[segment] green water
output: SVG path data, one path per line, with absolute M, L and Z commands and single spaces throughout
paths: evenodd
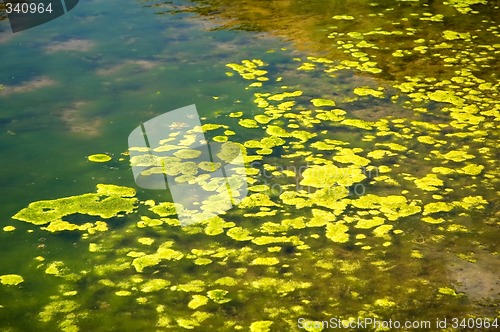
M 500 285 L 498 171 L 500 115 L 498 1 L 385 1 L 381 3 L 358 1 L 175 1 L 171 2 L 145 1 L 83 1 L 65 16 L 38 27 L 12 35 L 6 20 L 0 20 L 0 161 L 0 224 L 0 276 L 15 274 L 24 279 L 16 285 L 0 284 L 0 331 L 53 331 L 222 330 L 267 331 L 303 330 L 314 321 L 373 319 L 384 321 L 430 321 L 430 330 L 438 330 L 435 321 L 448 318 L 447 330 L 479 330 L 478 323 L 454 327 L 453 318 L 492 322 L 499 317 Z M 203 123 L 227 126 L 205 133 L 208 140 L 228 140 L 244 145 L 249 193 L 241 203 L 214 219 L 180 228 L 174 216 L 163 215 L 150 205 L 165 206 L 171 197 L 164 191 L 141 189 L 135 184 L 127 154 L 129 133 L 142 123 L 160 114 L 195 103 Z M 99 221 L 107 223 L 107 230 L 48 231 L 52 218 L 39 223 L 12 217 L 34 202 L 95 193 L 99 183 L 135 188 L 135 198 L 101 194 L 100 200 L 109 196 L 120 202 L 134 200 L 134 211 L 116 210 L 110 219 L 82 213 L 83 207 L 61 218 L 75 227 Z M 100 152 L 111 156 L 110 162 L 93 163 L 87 157 Z M 156 257 L 159 251 L 165 256 L 142 267 L 145 258 Z M 147 216 L 162 225 L 144 225 Z M 358 330 L 377 330 L 372 326 L 358 326 Z

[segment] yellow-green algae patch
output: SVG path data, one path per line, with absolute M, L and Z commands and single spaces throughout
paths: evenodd
M 338 222 L 336 223 L 328 223 L 326 227 L 326 237 L 333 241 L 334 242 L 340 243 L 344 243 L 349 241 L 349 234 L 347 233 L 349 229 L 350 228 L 342 223 Z
M 383 218 L 375 216 L 376 217 L 374 217 L 370 219 L 359 219 L 355 226 L 357 228 L 363 229 L 367 229 L 375 227 L 383 224 L 385 220 Z
M 255 289 L 259 289 L 276 292 L 281 295 L 285 295 L 298 289 L 306 289 L 311 287 L 313 283 L 307 282 L 303 282 L 291 280 L 286 280 L 268 277 L 264 277 L 259 279 L 252 282 L 251 284 Z
M 266 332 L 270 331 L 270 328 L 273 323 L 272 321 L 255 321 L 257 322 L 253 322 L 250 326 L 250 332 Z
M 420 179 L 417 179 L 414 181 L 417 187 L 425 191 L 435 191 L 439 189 L 438 187 L 444 186 L 442 185 L 445 183 L 434 174 L 429 174 L 424 177 Z
M 4 285 L 12 285 L 14 286 L 24 282 L 24 278 L 22 276 L 15 274 L 8 274 L 6 275 L 1 275 L 0 278 L 0 283 Z
M 182 149 L 175 152 L 174 151 L 174 156 L 181 159 L 195 159 L 197 158 L 201 155 L 201 151 L 192 149 Z
M 206 304 L 207 304 L 209 299 L 205 296 L 195 294 L 197 295 L 192 295 L 192 300 L 188 303 L 188 307 L 192 309 L 197 309 L 197 308 Z
M 141 291 L 147 293 L 155 292 L 166 288 L 171 284 L 170 281 L 163 279 L 151 279 L 143 284 L 140 288 Z
M 212 236 L 218 235 L 224 232 L 224 228 L 230 228 L 235 226 L 235 223 L 231 222 L 227 222 L 218 216 L 209 219 L 205 228 L 205 234 Z
M 117 291 L 116 290 L 115 295 L 122 297 L 131 296 L 132 294 L 132 292 L 127 290 L 119 290 L 121 291 Z
M 317 98 L 319 99 L 312 99 L 311 102 L 315 107 L 330 106 L 334 106 L 336 105 L 335 101 L 327 99 L 321 99 Z
M 274 265 L 279 264 L 279 259 L 275 257 L 257 257 L 259 258 L 255 258 L 250 264 L 251 265 L 261 265 L 270 266 Z
M 317 188 L 326 188 L 334 186 L 334 185 L 349 186 L 359 182 L 366 178 L 361 169 L 357 167 L 350 167 L 340 168 L 334 165 L 326 165 L 322 166 L 312 166 L 306 169 L 303 173 L 303 178 L 300 183 L 302 186 L 311 186 Z
M 439 293 L 445 295 L 454 296 L 454 297 L 458 296 L 454 289 L 447 287 L 440 287 L 438 290 Z
M 226 296 L 229 292 L 226 290 L 219 289 L 215 289 L 207 292 L 207 297 L 216 303 L 221 304 L 231 301 L 232 300 L 226 297 Z
M 183 284 L 179 284 L 171 287 L 171 290 L 179 291 L 189 293 L 193 292 L 196 293 L 203 292 L 205 288 L 205 283 L 204 281 L 195 279 L 196 280 L 192 280 L 187 283 Z
M 61 277 L 64 275 L 64 262 L 60 261 L 54 261 L 45 269 L 45 273 L 51 275 L 53 275 Z
M 155 253 L 142 256 L 136 258 L 132 261 L 132 265 L 137 272 L 141 273 L 145 268 L 153 266 L 160 264 L 163 260 L 179 260 L 185 257 L 183 253 L 170 248 L 173 244 L 170 240 L 160 245 Z
M 443 158 L 456 162 L 461 162 L 466 160 L 475 158 L 475 156 L 471 154 L 466 153 L 465 151 L 458 150 L 454 150 L 442 155 Z
M 427 216 L 428 217 L 423 217 L 421 218 L 424 222 L 432 224 L 439 224 L 444 222 L 446 221 L 442 218 L 435 218 Z
M 233 286 L 237 284 L 238 283 L 237 280 L 231 277 L 223 277 L 214 281 L 214 284 L 225 286 Z
M 105 219 L 109 219 L 118 216 L 122 213 L 132 213 L 136 208 L 137 199 L 135 197 L 135 190 L 132 188 L 106 184 L 97 184 L 97 193 L 90 193 L 51 200 L 46 200 L 30 203 L 28 207 L 23 209 L 12 217 L 16 219 L 37 225 L 49 225 L 45 228 L 50 231 L 77 230 L 88 231 L 92 229 L 98 231 L 107 229 L 104 222 L 86 223 L 79 225 L 63 220 L 64 217 L 76 214 L 95 216 Z
M 247 229 L 240 227 L 234 227 L 230 229 L 229 229 L 226 234 L 233 239 L 237 241 L 248 241 L 253 239 L 254 237 L 250 235 L 251 231 Z
M 112 159 L 109 155 L 105 154 L 95 154 L 88 156 L 88 160 L 92 162 L 98 163 L 102 163 L 110 161 Z
M 424 206 L 423 216 L 424 215 L 426 215 L 441 212 L 447 212 L 451 211 L 454 207 L 454 205 L 449 203 L 443 202 L 432 202 Z
M 384 92 L 382 91 L 376 90 L 366 87 L 358 87 L 354 89 L 354 93 L 359 96 L 372 96 L 378 98 L 383 98 L 384 96 Z

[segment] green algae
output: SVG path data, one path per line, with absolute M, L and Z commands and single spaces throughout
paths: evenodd
M 163 279 L 151 279 L 143 284 L 140 288 L 141 292 L 148 293 L 159 291 L 166 288 L 171 284 L 170 281 Z
M 132 294 L 132 292 L 127 290 L 119 290 L 121 291 L 117 291 L 116 290 L 115 295 L 122 297 L 125 297 L 133 295 Z
M 296 236 L 288 236 L 290 237 L 284 236 L 260 236 L 253 239 L 252 238 L 252 243 L 259 245 L 264 245 L 280 243 L 290 243 L 294 245 L 300 245 L 305 244 Z
M 440 287 L 438 290 L 439 293 L 445 295 L 454 296 L 454 297 L 458 296 L 454 289 L 447 287 Z
M 208 299 L 206 296 L 200 295 L 192 295 L 192 300 L 188 303 L 188 307 L 192 309 L 197 309 L 197 308 L 207 304 L 208 303 Z
M 278 126 L 273 125 L 269 125 L 266 129 L 266 133 L 272 136 L 281 137 L 290 137 L 291 135 L 291 134 L 280 127 Z
M 454 205 L 449 203 L 443 202 L 433 202 L 424 206 L 423 215 L 425 215 L 442 212 L 449 212 L 454 209 Z
M 159 204 L 150 208 L 150 210 L 156 214 L 161 217 L 165 217 L 169 216 L 176 215 L 178 210 L 176 209 L 182 209 L 182 207 L 178 204 L 177 204 L 170 202 L 163 202 Z
M 219 234 L 224 233 L 224 228 L 230 228 L 235 226 L 235 223 L 231 222 L 227 222 L 218 216 L 209 219 L 207 223 L 207 225 L 204 230 L 205 234 L 212 236 L 219 235 Z
M 238 206 L 241 208 L 263 207 L 266 207 L 279 206 L 278 204 L 272 201 L 270 197 L 267 194 L 259 192 L 250 195 L 246 197 L 242 200 Z
M 24 278 L 22 276 L 15 274 L 9 274 L 5 275 L 0 275 L 0 283 L 3 285 L 15 286 L 23 282 L 24 282 Z
M 484 210 L 490 204 L 480 195 L 466 197 L 460 192 L 462 175 L 479 176 L 471 181 L 470 192 L 483 189 L 480 178 L 487 175 L 494 180 L 493 158 L 480 155 L 472 140 L 482 136 L 466 132 L 477 130 L 472 125 L 483 128 L 486 115 L 476 116 L 438 106 L 436 114 L 430 115 L 432 108 L 408 106 L 407 111 L 398 109 L 400 119 L 383 122 L 371 119 L 371 115 L 353 117 L 357 107 L 368 108 L 360 97 L 358 101 L 334 97 L 344 110 L 316 110 L 311 113 L 303 111 L 312 95 L 307 91 L 283 93 L 277 88 L 258 97 L 255 103 L 267 115 L 256 115 L 253 122 L 243 122 L 255 129 L 253 139 L 241 143 L 253 153 L 262 154 L 263 163 L 280 163 L 278 155 L 297 166 L 303 160 L 309 163 L 307 170 L 287 173 L 273 170 L 273 179 L 263 184 L 256 173 L 248 172 L 251 194 L 235 211 L 210 219 L 178 235 L 178 219 L 163 218 L 176 216 L 178 209 L 173 203 L 163 202 L 145 206 L 162 218 L 141 216 L 121 239 L 146 252 L 127 250 L 129 273 L 142 272 L 144 279 L 181 277 L 183 284 L 161 289 L 162 295 L 174 290 L 203 293 L 209 285 L 224 288 L 238 285 L 238 301 L 252 295 L 267 295 L 263 311 L 270 320 L 251 323 L 250 329 L 267 329 L 274 323 L 277 330 L 284 329 L 282 324 L 317 302 L 318 294 L 313 285 L 305 286 L 301 280 L 301 274 L 314 273 L 306 267 L 325 257 L 331 264 L 319 263 L 318 267 L 347 275 L 352 278 L 340 279 L 347 290 L 332 295 L 328 305 L 318 307 L 349 317 L 378 314 L 387 309 L 397 314 L 399 306 L 409 305 L 403 298 L 414 289 L 425 289 L 435 282 L 416 277 L 411 281 L 404 279 L 403 286 L 389 289 L 403 296 L 384 297 L 386 290 L 378 290 L 376 295 L 360 295 L 374 285 L 360 271 L 365 270 L 365 261 L 390 275 L 391 264 L 399 262 L 390 257 L 393 249 L 403 256 L 423 258 L 394 240 L 398 226 L 409 227 L 405 234 L 418 233 L 411 226 L 414 220 L 445 225 L 425 225 L 435 231 L 458 229 L 447 224 L 458 213 Z M 363 65 L 378 58 L 385 75 L 387 68 L 383 58 L 373 55 L 380 43 L 375 36 L 401 38 L 399 54 L 409 61 L 420 53 L 433 51 L 432 41 L 398 31 L 386 31 L 378 28 L 368 33 L 353 31 L 337 36 L 345 39 L 342 48 L 349 51 L 346 56 L 359 58 L 354 61 L 339 61 L 310 57 L 299 67 L 304 75 L 321 73 L 340 74 L 351 69 L 377 75 L 377 64 Z M 403 84 L 399 78 L 399 100 L 407 98 L 414 103 L 438 102 L 453 106 L 473 102 L 474 93 L 451 86 L 469 80 L 451 80 L 453 83 L 416 75 Z M 192 310 L 205 306 L 210 313 L 177 310 L 177 306 L 167 315 L 163 304 L 157 305 L 158 328 L 189 329 L 212 327 L 218 314 L 208 309 L 214 302 L 227 300 L 228 290 L 217 289 L 223 297 L 187 294 L 180 302 Z M 268 71 L 258 68 L 268 64 L 256 59 L 230 65 L 244 80 L 256 80 L 268 75 L 273 80 L 274 67 Z M 155 253 L 137 244 L 137 239 L 170 236 L 170 230 L 180 246 L 174 250 L 171 244 Z M 373 90 L 363 85 L 353 89 L 357 96 L 383 98 L 385 90 Z M 238 316 L 238 324 L 233 321 L 224 322 L 224 328 L 242 329 L 250 324 L 251 318 Z M 136 288 L 116 286 L 117 293 L 133 298 L 146 282 L 138 283 Z M 408 234 L 411 244 L 439 238 L 422 232 L 422 239 Z M 177 163 L 165 160 L 164 164 L 175 165 L 176 175 L 194 172 Z M 338 309 L 346 298 L 358 301 L 353 310 Z M 352 197 L 352 187 L 360 184 L 371 193 Z M 221 164 L 207 163 L 197 167 L 209 173 L 221 168 Z M 79 228 L 67 222 L 57 221 L 52 224 L 54 229 Z M 255 264 L 269 259 L 269 252 L 279 252 L 276 264 Z M 271 88 L 260 81 L 249 84 L 254 92 Z M 194 251 L 181 245 L 187 238 L 204 250 Z M 349 257 L 344 261 L 331 259 L 329 251 L 341 256 L 349 248 Z M 429 14 L 414 19 L 437 22 L 443 17 Z M 370 173 L 374 168 L 361 168 L 368 164 L 389 175 L 372 177 Z M 455 42 L 465 38 L 453 38 L 448 45 L 435 44 L 444 49 L 455 47 Z M 213 264 L 195 267 L 187 273 L 177 273 L 186 266 Z M 427 112 L 428 122 L 411 120 Z M 110 269 L 106 274 L 114 281 L 120 277 Z M 147 294 L 151 305 L 164 302 Z M 177 151 L 180 147 L 163 145 L 164 151 Z M 472 158 L 468 151 L 474 151 L 475 164 L 463 163 Z M 324 249 L 320 244 L 324 236 L 331 241 Z M 412 37 L 409 50 L 404 49 L 406 37 Z M 300 299 L 302 304 L 283 308 L 296 299 Z M 234 148 L 235 154 L 227 153 L 227 160 L 241 152 L 240 148 Z M 456 122 L 441 126 L 448 115 Z M 210 124 L 205 130 L 217 130 L 224 127 Z M 277 270 L 284 274 L 284 280 L 271 274 Z M 318 279 L 332 280 L 332 275 L 318 275 Z M 242 117 L 244 112 L 232 112 L 229 117 Z M 142 163 L 151 165 L 160 161 L 143 159 Z M 471 148 L 458 148 L 465 139 Z M 234 252 L 234 244 L 248 246 Z M 350 21 L 339 16 L 339 26 Z M 339 164 L 356 166 L 346 171 Z M 205 188 L 216 188 L 216 184 L 207 182 Z M 402 188 L 389 187 L 390 182 L 399 184 Z M 464 214 L 456 222 L 469 221 Z M 248 267 L 234 269 L 235 262 Z M 431 204 L 430 191 L 439 191 L 439 195 L 433 195 Z M 296 252 L 303 245 L 311 250 Z M 325 227 L 326 233 L 318 233 L 318 227 Z M 334 287 L 327 285 L 324 289 L 335 292 Z M 349 247 L 355 238 L 355 251 Z M 360 47 L 373 48 L 359 52 Z M 196 277 L 204 280 L 190 283 Z M 384 52 L 393 51 L 382 45 Z M 414 43 L 430 45 L 415 47 Z M 339 148 L 349 143 L 349 149 Z M 288 98 L 287 103 L 275 104 Z M 450 133 L 442 136 L 444 128 Z M 329 142 L 327 137 L 339 138 Z M 370 43 L 358 40 L 369 38 Z M 222 273 L 212 266 L 221 267 Z M 453 150 L 466 152 L 457 154 Z M 368 84 L 363 77 L 362 84 Z
M 465 101 L 461 98 L 455 95 L 452 91 L 438 90 L 437 91 L 431 92 L 427 94 L 428 98 L 433 101 L 452 104 L 456 106 L 463 106 L 464 102 Z
M 335 101 L 326 99 L 312 99 L 311 102 L 315 107 L 330 106 L 334 106 L 336 105 Z
M 257 321 L 250 324 L 250 332 L 266 332 L 270 331 L 270 329 L 273 323 L 272 321 Z
M 217 157 L 221 159 L 223 161 L 230 164 L 235 162 L 235 161 L 238 157 L 243 156 L 244 159 L 246 155 L 246 150 L 244 146 L 241 144 L 234 142 L 224 142 L 226 143 L 222 143 L 220 151 L 217 153 Z M 238 162 L 235 164 L 239 166 Z
M 54 261 L 45 269 L 45 273 L 50 275 L 54 275 L 60 277 L 62 277 L 64 274 L 64 262 L 60 261 Z
M 373 234 L 377 237 L 379 237 L 389 240 L 391 239 L 389 233 L 393 228 L 395 226 L 391 225 L 382 225 L 377 227 L 373 230 Z M 390 244 L 390 242 L 383 243 L 385 244 L 383 245 L 386 246 L 386 244 Z
M 151 245 L 156 241 L 152 238 L 147 237 L 143 237 L 136 240 L 141 244 L 146 245 Z
M 259 125 L 257 121 L 252 119 L 239 119 L 241 120 L 237 123 L 241 126 L 247 128 L 259 128 Z
M 251 231 L 247 229 L 240 227 L 233 227 L 226 232 L 227 236 L 228 236 L 237 241 L 248 241 L 253 239 L 254 237 L 250 235 Z
M 112 159 L 109 155 L 105 154 L 95 154 L 88 156 L 88 160 L 92 162 L 98 163 L 102 163 L 110 161 Z
M 254 117 L 255 121 L 256 121 L 260 124 L 268 124 L 273 118 L 265 115 L 259 114 Z
M 189 317 L 191 318 L 180 318 L 176 320 L 179 326 L 185 329 L 194 329 L 194 328 L 199 326 L 206 320 L 212 316 L 212 314 L 205 312 L 196 311 Z
M 214 281 L 214 284 L 225 286 L 233 286 L 237 284 L 238 283 L 235 278 L 229 277 L 223 277 Z
M 342 223 L 338 222 L 336 223 L 328 223 L 326 226 L 326 237 L 332 241 L 338 243 L 344 243 L 348 241 L 349 241 L 349 234 L 347 233 L 349 229 L 350 228 Z
M 366 229 L 368 229 L 384 224 L 385 220 L 383 218 L 374 216 L 372 219 L 361 219 L 356 223 L 355 228 Z
M 350 167 L 340 168 L 334 165 L 325 165 L 323 166 L 314 166 L 306 169 L 303 173 L 303 178 L 300 183 L 302 186 L 311 186 L 317 188 L 328 188 L 336 185 L 349 186 L 361 181 L 365 179 L 366 177 L 358 167 Z
M 201 151 L 192 149 L 182 149 L 175 152 L 174 151 L 174 156 L 181 159 L 195 159 L 197 158 L 201 155 Z
M 357 87 L 354 89 L 354 93 L 359 96 L 372 96 L 378 98 L 383 98 L 384 96 L 384 92 L 382 91 L 376 90 L 366 87 Z
M 43 322 L 49 322 L 53 317 L 61 314 L 65 314 L 73 312 L 77 310 L 80 306 L 76 301 L 70 300 L 57 300 L 47 304 L 39 314 L 40 320 Z
M 145 268 L 155 266 L 159 264 L 163 261 L 174 260 L 179 260 L 185 257 L 183 253 L 170 248 L 170 246 L 173 244 L 169 242 L 165 242 L 159 246 L 156 252 L 152 254 L 145 255 L 134 258 L 132 262 L 132 266 L 134 267 L 137 272 L 142 273 Z
M 355 18 L 353 16 L 349 15 L 336 15 L 332 17 L 333 19 L 338 20 L 354 20 Z
M 219 289 L 215 289 L 207 292 L 207 297 L 217 304 L 221 304 L 226 303 L 231 301 L 232 300 L 226 297 L 226 296 L 229 292 L 226 290 Z
M 371 163 L 369 159 L 368 159 L 355 154 L 353 150 L 345 148 L 338 148 L 338 153 L 332 159 L 338 162 L 343 163 L 351 164 L 361 166 L 366 166 Z
M 345 119 L 341 121 L 341 124 L 348 126 L 355 127 L 360 129 L 369 130 L 373 129 L 372 125 L 368 122 L 363 120 L 357 119 Z
M 456 162 L 461 162 L 466 160 L 475 158 L 475 156 L 464 151 L 458 150 L 453 150 L 441 156 L 445 159 Z
M 439 224 L 445 222 L 445 219 L 441 218 L 435 218 L 431 217 L 427 216 L 429 217 L 422 217 L 421 220 L 427 223 L 434 224 Z
M 213 261 L 211 259 L 205 258 L 198 258 L 194 260 L 194 264 L 197 265 L 207 265 L 212 263 Z
M 84 194 L 77 196 L 73 196 L 51 200 L 47 200 L 30 203 L 28 207 L 23 209 L 13 216 L 12 218 L 16 219 L 37 225 L 49 225 L 44 228 L 52 232 L 68 230 L 79 230 L 91 232 L 94 230 L 106 230 L 105 222 L 87 223 L 83 225 L 78 225 L 64 220 L 63 218 L 71 215 L 78 214 L 92 216 L 96 216 L 104 219 L 108 219 L 116 217 L 123 213 L 129 214 L 135 211 L 137 200 L 135 197 L 135 190 L 131 188 L 113 185 L 103 184 L 97 184 L 97 193 Z
M 250 265 L 259 265 L 270 266 L 279 264 L 279 259 L 275 257 L 257 257 L 259 258 L 255 258 L 251 263 L 250 261 Z
M 307 289 L 311 287 L 313 283 L 307 282 L 291 281 L 283 280 L 275 278 L 268 277 L 264 277 L 259 279 L 252 282 L 251 286 L 256 289 L 261 289 L 267 291 L 275 292 L 281 295 L 285 295 L 298 289 Z
M 435 191 L 439 189 L 438 187 L 444 186 L 442 185 L 445 183 L 434 174 L 429 174 L 424 177 L 420 179 L 417 179 L 414 181 L 417 187 L 425 191 Z
M 201 280 L 192 280 L 187 283 L 183 284 L 179 284 L 171 287 L 171 290 L 179 291 L 189 293 L 193 292 L 197 293 L 202 292 L 205 290 L 205 282 Z

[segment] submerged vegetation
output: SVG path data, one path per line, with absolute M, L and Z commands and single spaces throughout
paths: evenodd
M 142 176 L 161 175 L 174 177 L 177 183 L 195 184 L 208 194 L 198 201 L 201 216 L 196 223 L 181 224 L 180 217 L 193 212 L 182 210 L 182 204 L 117 184 L 97 184 L 97 192 L 33 202 L 11 218 L 52 233 L 45 237 L 69 236 L 85 248 L 84 261 L 37 256 L 34 275 L 2 274 L 0 290 L 21 292 L 43 274 L 57 285 L 35 318 L 46 326 L 65 331 L 98 330 L 103 319 L 127 331 L 142 328 L 170 329 L 267 331 L 296 329 L 299 317 L 311 322 L 336 317 L 345 322 L 369 317 L 384 320 L 429 319 L 449 317 L 499 317 L 499 295 L 498 265 L 498 150 L 500 113 L 498 72 L 499 32 L 494 18 L 488 16 L 487 1 L 451 1 L 447 2 L 393 1 L 390 5 L 373 3 L 351 8 L 324 1 L 302 7 L 295 1 L 255 1 L 246 1 L 242 11 L 240 1 L 203 1 L 204 5 L 182 8 L 197 13 L 215 13 L 226 27 L 266 31 L 291 40 L 298 50 L 271 49 L 260 57 L 225 63 L 228 84 L 245 84 L 239 95 L 221 98 L 232 105 L 218 117 L 207 117 L 200 130 L 223 147 L 217 157 L 229 164 L 241 151 L 246 165 L 226 180 L 210 175 L 221 168 L 221 163 L 195 160 L 201 155 L 193 132 L 182 133 L 183 123 L 175 123 L 158 150 L 173 152 L 168 158 L 134 155 L 129 163 L 146 167 Z M 245 176 L 249 194 L 230 209 L 220 205 L 227 182 L 238 191 Z M 470 277 L 457 272 L 462 268 L 478 278 L 493 281 L 490 290 L 478 297 Z M 90 162 L 108 162 L 113 159 L 105 153 L 87 156 Z M 241 107 L 239 99 L 249 100 L 254 104 L 248 109 Z M 462 26 L 445 25 L 445 21 L 465 20 Z M 117 167 L 128 168 L 128 160 L 120 159 Z M 470 22 L 477 22 L 478 29 L 468 29 Z M 8 237 L 19 233 L 13 228 Z M 120 322 L 113 316 L 120 312 Z

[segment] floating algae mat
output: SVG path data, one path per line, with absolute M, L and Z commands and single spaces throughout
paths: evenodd
M 386 322 L 415 322 L 411 327 L 438 330 L 437 322 L 448 318 L 448 330 L 496 327 L 500 324 L 500 259 L 497 245 L 500 225 L 499 174 L 500 109 L 498 3 L 493 1 L 394 1 L 350 4 L 322 1 L 312 3 L 218 0 L 164 3 L 153 1 L 126 3 L 130 8 L 111 17 L 122 31 L 90 28 L 85 22 L 89 19 L 104 29 L 97 8 L 83 8 L 73 34 L 83 36 L 70 43 L 67 36 L 39 38 L 37 49 L 55 74 L 36 68 L 37 78 L 18 71 L 23 83 L 5 81 L 0 99 L 8 106 L 0 121 L 7 170 L 0 177 L 3 189 L 0 279 L 0 329 L 7 331 L 45 330 L 62 331 L 206 331 L 212 329 L 224 331 L 322 331 L 342 324 L 358 330 L 389 330 Z M 194 131 L 203 132 L 208 142 L 201 142 L 181 121 L 173 122 L 156 150 L 170 153 L 166 158 L 149 155 L 146 147 L 125 147 L 128 134 L 142 122 L 173 109 L 197 102 L 202 125 Z M 189 213 L 164 190 L 143 190 L 133 182 L 131 166 L 143 166 L 142 177 L 168 175 L 177 183 L 196 184 L 203 192 L 197 205 L 201 211 L 193 224 L 181 222 Z M 56 97 L 60 86 L 67 86 L 70 92 L 55 101 L 58 109 L 73 109 L 72 127 L 40 100 Z M 242 154 L 245 166 L 227 180 L 212 175 L 231 159 Z M 199 144 L 222 146 L 216 160 L 199 162 Z M 226 206 L 220 204 L 222 193 L 243 188 L 246 179 L 247 196 Z M 7 51 L 5 66 L 14 64 L 13 56 L 19 51 L 15 37 L 0 39 Z M 88 116 L 95 125 L 91 136 L 73 127 Z M 56 60 L 74 64 L 81 78 L 56 66 Z M 37 170 L 19 162 L 37 159 Z M 143 39 L 131 32 L 135 26 L 143 28 Z M 113 10 L 117 3 L 109 2 L 103 8 Z M 126 45 L 113 44 L 118 35 Z

